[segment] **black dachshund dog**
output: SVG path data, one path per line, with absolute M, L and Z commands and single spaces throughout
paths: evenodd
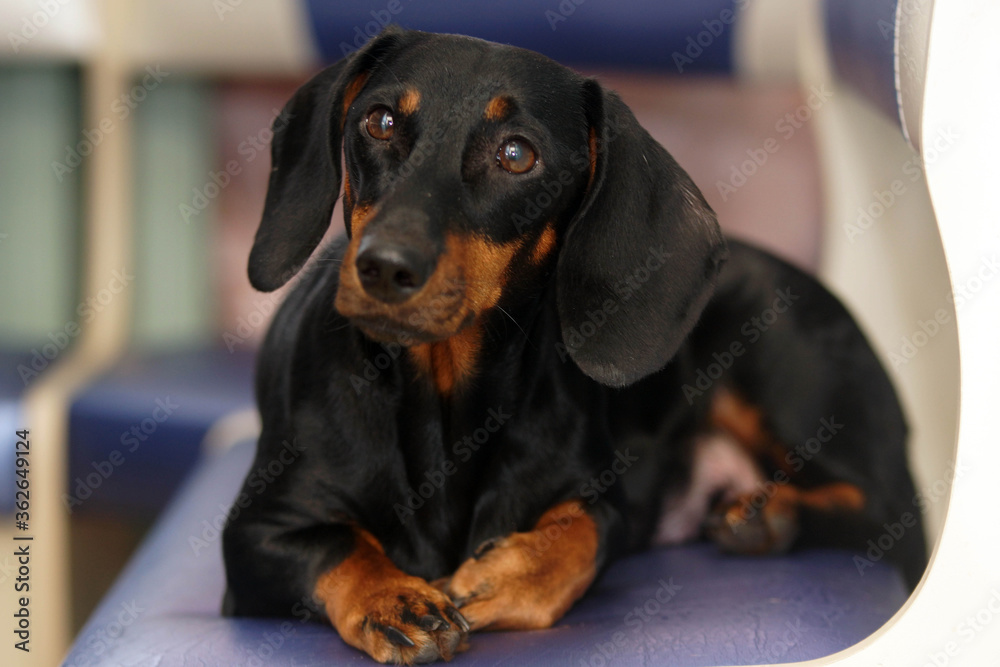
M 538 54 L 481 40 L 389 28 L 358 52 L 321 72 L 297 91 L 275 125 L 269 190 L 249 263 L 253 286 L 271 292 L 299 272 L 326 233 L 342 182 L 347 237 L 331 242 L 302 274 L 277 314 L 260 353 L 256 392 L 263 423 L 254 469 L 277 459 L 289 463 L 225 529 L 226 614 L 287 615 L 308 599 L 345 641 L 383 662 L 413 663 L 447 659 L 466 646 L 470 630 L 546 628 L 560 619 L 612 559 L 653 542 L 709 538 L 729 552 L 767 554 L 807 545 L 862 547 L 903 514 L 915 493 L 906 464 L 904 419 L 888 377 L 848 312 L 814 278 L 763 252 L 723 238 L 713 212 L 687 174 L 642 128 L 616 94 Z M 920 524 L 910 527 L 890 555 L 914 584 L 926 561 Z

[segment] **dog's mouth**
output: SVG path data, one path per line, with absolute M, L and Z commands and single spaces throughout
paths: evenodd
M 397 343 L 405 347 L 416 344 L 436 342 L 452 337 L 471 324 L 477 315 L 468 305 L 465 298 L 465 285 L 459 281 L 449 281 L 447 288 L 431 291 L 427 290 L 400 304 L 387 304 L 370 297 L 363 292 L 342 283 L 339 288 L 335 302 L 336 310 L 370 338 L 383 343 Z

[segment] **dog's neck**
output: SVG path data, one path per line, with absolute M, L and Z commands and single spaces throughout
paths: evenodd
M 483 376 L 483 369 L 500 367 L 513 371 L 511 378 L 517 375 L 520 383 L 525 382 L 518 372 L 524 370 L 526 354 L 543 346 L 553 345 L 555 341 L 548 341 L 552 334 L 546 323 L 545 305 L 550 299 L 550 290 L 546 289 L 536 297 L 519 305 L 500 306 L 492 309 L 457 334 L 442 341 L 415 345 L 410 348 L 411 358 L 418 369 L 430 379 L 442 397 L 448 399 L 476 389 L 503 390 L 495 382 L 497 378 Z
M 467 383 L 477 374 L 482 350 L 484 333 L 482 325 L 477 323 L 470 326 L 453 336 L 442 341 L 415 345 L 410 348 L 411 357 L 418 368 L 431 379 L 441 396 L 451 396 L 456 388 Z

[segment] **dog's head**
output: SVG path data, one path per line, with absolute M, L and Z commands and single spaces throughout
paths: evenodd
M 617 95 L 536 53 L 469 38 L 388 29 L 360 51 L 321 72 L 298 91 L 275 122 L 271 174 L 263 218 L 248 262 L 251 283 L 263 292 L 277 289 L 302 267 L 327 230 L 341 183 L 341 151 L 345 162 L 344 207 L 348 241 L 334 307 L 375 340 L 437 342 L 459 333 L 493 308 L 513 305 L 554 271 L 559 315 L 566 347 L 583 372 L 606 385 L 623 386 L 661 368 L 676 351 L 708 300 L 726 251 L 715 217 L 692 181 L 665 150 L 646 133 Z

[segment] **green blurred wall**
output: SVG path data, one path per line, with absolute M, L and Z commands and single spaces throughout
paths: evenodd
M 212 105 L 208 84 L 183 79 L 173 73 L 161 82 L 137 107 L 135 113 L 135 192 L 134 209 L 136 213 L 135 249 L 136 287 L 134 307 L 135 344 L 147 348 L 164 348 L 210 343 L 213 337 L 213 310 L 216 298 L 210 266 L 214 206 L 211 202 L 205 211 L 184 221 L 181 205 L 190 205 L 196 189 L 203 191 L 215 162 L 217 148 L 212 127 Z
M 79 168 L 58 181 L 51 164 L 66 161 L 67 148 L 79 142 L 79 78 L 75 69 L 62 66 L 20 65 L 0 67 L 0 346 L 11 348 L 30 346 L 47 340 L 48 333 L 63 330 L 67 323 L 76 319 L 75 309 L 79 299 L 78 280 Z

